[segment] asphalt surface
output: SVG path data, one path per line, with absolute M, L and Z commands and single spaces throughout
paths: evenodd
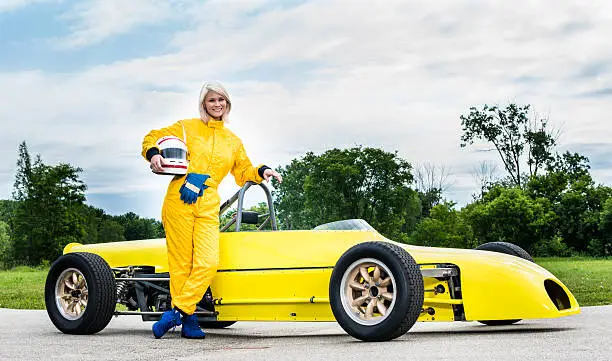
M 441 360 L 612 360 L 612 306 L 584 307 L 580 315 L 556 319 L 523 321 L 513 326 L 489 327 L 475 322 L 453 323 L 418 323 L 405 335 L 393 341 L 381 343 L 364 343 L 351 338 L 335 323 L 283 323 L 241 322 L 223 330 L 207 330 L 207 338 L 203 340 L 182 339 L 178 328 L 159 340 L 154 339 L 150 329 L 152 322 L 143 322 L 137 316 L 122 316 L 113 319 L 106 329 L 96 335 L 78 336 L 61 334 L 51 323 L 45 311 L 31 311 L 0 309 L 0 360 L 208 360 Z

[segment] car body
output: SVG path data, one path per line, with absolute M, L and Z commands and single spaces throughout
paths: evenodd
M 417 299 L 411 307 L 417 309 L 414 321 L 494 321 L 500 324 L 509 324 L 521 319 L 552 318 L 578 314 L 580 309 L 576 299 L 563 283 L 547 270 L 532 262 L 512 255 L 480 250 L 423 247 L 397 243 L 387 239 L 362 220 L 338 222 L 336 226 L 310 230 L 222 232 L 220 236 L 220 264 L 209 291 L 209 306 L 202 314 L 203 320 L 210 322 L 253 321 L 336 321 L 343 301 L 348 315 L 357 327 L 374 327 L 359 318 L 386 318 L 382 311 L 399 304 L 399 299 L 389 303 L 378 293 L 373 296 L 386 303 L 376 308 L 376 303 L 360 284 L 368 283 L 363 279 L 369 279 L 373 288 L 377 272 L 381 284 L 380 271 L 387 275 L 395 272 L 394 287 L 378 290 L 399 297 L 399 278 L 404 276 L 388 267 L 391 261 L 383 261 L 378 272 L 376 262 L 363 253 L 361 266 L 353 266 L 354 271 L 352 277 L 348 269 L 334 281 L 333 273 L 343 256 L 353 249 L 370 245 L 379 246 L 383 259 L 388 249 L 411 256 L 420 275 L 413 285 Z M 165 239 L 144 240 L 84 245 L 73 243 L 65 247 L 64 256 L 74 253 L 95 254 L 102 258 L 114 272 L 116 287 L 144 283 L 155 283 L 155 277 L 168 277 L 168 268 Z M 114 311 L 114 314 L 139 314 L 146 320 L 153 320 L 159 317 L 160 306 L 145 306 L 142 300 L 130 303 L 120 302 L 120 291 L 117 289 L 117 302 L 126 304 L 131 311 Z M 380 340 L 398 337 L 397 332 L 380 338 L 347 331 L 358 338 L 366 340 Z M 362 294 L 368 296 L 354 318 L 351 307 Z M 348 286 L 335 292 L 331 283 L 354 282 L 352 287 L 360 290 L 356 293 Z M 348 293 L 350 300 L 339 301 L 334 309 L 332 298 L 345 298 Z M 365 276 L 359 276 L 360 267 L 367 270 Z M 369 302 L 375 304 L 371 309 L 365 311 Z M 55 280 L 56 290 L 61 282 Z M 135 269 L 147 270 L 139 273 Z
M 349 230 L 325 230 L 299 231 L 226 232 L 220 235 L 220 265 L 211 287 L 217 303 L 218 320 L 227 321 L 267 320 L 286 321 L 335 321 L 328 303 L 329 280 L 334 266 L 342 254 L 352 246 L 362 242 L 373 241 L 391 242 L 375 231 Z M 448 282 L 434 277 L 424 277 L 425 285 L 424 307 L 436 310 L 435 317 L 424 312 L 418 321 L 456 321 L 451 305 L 463 305 L 465 316 L 463 320 L 493 320 L 561 317 L 579 313 L 578 303 L 567 287 L 550 272 L 538 265 L 514 256 L 486 251 L 412 246 L 396 243 L 408 252 L 423 269 L 436 265 L 454 265 L 460 270 L 461 298 L 452 299 L 449 292 L 438 293 L 434 291 L 436 285 L 442 285 L 448 290 Z M 136 265 L 154 266 L 156 274 L 168 272 L 165 238 L 89 245 L 70 244 L 64 252 L 86 252 L 98 254 L 114 268 Z M 545 281 L 550 281 L 559 286 L 568 297 L 569 307 L 558 308 L 546 289 Z

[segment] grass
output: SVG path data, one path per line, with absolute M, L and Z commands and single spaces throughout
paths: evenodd
M 573 258 L 536 258 L 536 262 L 551 272 L 565 284 L 575 296 L 581 306 L 605 305 L 612 304 L 612 259 L 596 259 L 584 257 L 577 257 Z
M 6 271 L 0 271 L 0 308 L 27 309 L 45 309 L 44 298 L 44 286 L 48 269 L 46 268 L 34 268 L 22 266 Z
M 584 257 L 576 257 L 574 258 L 537 258 L 536 262 L 554 274 L 571 290 L 581 306 L 605 305 L 612 304 L 612 259 L 596 259 Z M 18 267 L 7 271 L 0 271 L 0 308 L 27 309 L 45 309 L 44 300 L 44 285 L 47 273 L 47 267 L 32 268 L 28 267 Z

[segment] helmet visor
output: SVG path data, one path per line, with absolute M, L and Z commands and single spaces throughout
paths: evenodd
M 168 148 L 161 150 L 161 154 L 163 158 L 170 159 L 186 159 L 186 151 L 185 149 L 177 148 Z

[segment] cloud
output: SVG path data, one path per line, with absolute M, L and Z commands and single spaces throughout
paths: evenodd
M 582 97 L 591 98 L 608 97 L 612 96 L 612 87 L 608 87 L 608 88 L 599 89 L 591 91 L 580 93 L 579 96 Z
M 571 152 L 576 152 L 585 155 L 589 158 L 589 163 L 592 168 L 612 170 L 612 144 L 601 142 L 585 142 L 583 143 L 577 143 L 567 144 L 565 147 Z
M 48 3 L 57 3 L 63 0 L 3 0 L 0 4 L 0 13 L 5 12 L 13 11 L 33 5 L 37 4 Z
M 67 37 L 56 40 L 60 47 L 67 48 L 75 48 L 89 46 L 99 43 L 111 37 L 127 33 L 142 26 L 159 24 L 171 19 L 178 13 L 181 13 L 190 1 L 172 0 L 132 0 L 128 1 L 118 0 L 94 0 L 90 1 L 77 3 L 60 18 L 65 21 L 71 23 L 70 28 L 71 33 Z
M 577 75 L 578 77 L 595 78 L 601 75 L 606 73 L 610 68 L 611 63 L 605 62 L 593 62 L 585 65 L 580 71 Z
M 592 65 L 612 62 L 612 53 L 606 34 L 612 33 L 611 5 L 605 2 L 585 7 L 578 1 L 530 3 L 520 7 L 501 2 L 447 0 L 430 4 L 413 1 L 389 1 L 382 3 L 351 1 L 311 1 L 285 5 L 281 2 L 174 2 L 166 4 L 143 0 L 136 2 L 91 2 L 74 9 L 66 20 L 74 22 L 74 32 L 64 43 L 71 46 L 93 46 L 107 38 L 180 18 L 185 26 L 173 33 L 164 55 L 127 59 L 70 73 L 53 74 L 37 71 L 0 74 L 0 118 L 8 141 L 1 145 L 4 154 L 16 154 L 18 142 L 24 139 L 49 162 L 66 161 L 83 167 L 90 193 L 95 199 L 118 197 L 144 215 L 158 218 L 157 205 L 164 193 L 166 179 L 152 176 L 140 154 L 140 140 L 148 130 L 165 126 L 180 118 L 197 116 L 197 94 L 202 80 L 222 79 L 231 91 L 234 105 L 230 127 L 242 138 L 253 162 L 280 166 L 308 151 L 321 152 L 332 147 L 373 146 L 395 151 L 413 163 L 427 161 L 452 168 L 450 198 L 464 204 L 478 188 L 471 171 L 483 160 L 497 161 L 495 152 L 479 152 L 477 147 L 460 149 L 460 115 L 476 104 L 514 102 L 533 104 L 538 112 L 549 117 L 553 125 L 564 126 L 561 146 L 572 143 L 610 143 L 612 131 L 607 122 L 612 106 L 604 97 L 576 97 L 576 94 L 607 89 L 612 82 L 612 68 Z M 222 184 L 222 194 L 229 197 L 235 189 L 231 177 Z M 612 174 L 600 172 L 602 182 L 612 183 Z M 14 168 L 0 166 L 0 176 Z

